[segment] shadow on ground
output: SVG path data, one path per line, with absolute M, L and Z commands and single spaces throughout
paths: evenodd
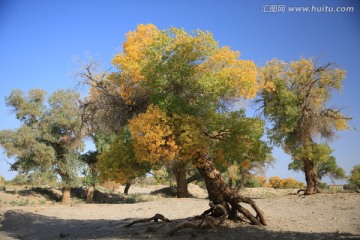
M 136 194 L 131 194 L 127 195 L 116 193 L 103 192 L 96 189 L 93 196 L 94 203 L 99 204 L 107 204 L 130 203 L 135 203 L 143 200 L 135 198 Z M 34 196 L 38 193 L 50 201 L 61 202 L 61 194 L 59 194 L 59 191 L 55 191 L 55 189 L 49 188 L 44 188 L 36 187 L 38 188 L 33 188 L 26 190 L 21 190 L 16 193 L 22 196 Z M 151 192 L 150 195 L 157 195 L 163 197 L 169 197 L 171 198 L 176 197 L 176 187 L 164 187 L 166 188 L 159 189 Z M 84 201 L 86 200 L 87 190 L 83 188 L 71 188 L 71 197 Z M 188 193 L 188 198 L 193 198 L 194 196 Z
M 94 190 L 94 203 L 99 204 L 104 203 L 108 204 L 125 203 L 130 203 L 135 202 L 128 199 L 128 198 L 121 194 L 102 192 L 98 190 Z M 50 188 L 40 188 L 36 187 L 38 188 L 32 188 L 28 190 L 21 190 L 16 193 L 20 195 L 21 196 L 33 196 L 37 194 L 39 194 L 46 198 L 47 200 L 51 201 L 60 202 L 61 200 L 61 194 L 54 189 Z M 87 190 L 82 188 L 71 188 L 71 197 L 79 199 L 85 201 L 86 199 Z
M 176 187 L 172 186 L 170 187 L 166 187 L 156 190 L 155 190 L 150 193 L 150 195 L 159 195 L 166 198 L 173 198 L 177 196 L 177 191 Z M 185 195 L 185 198 L 194 198 L 194 196 L 192 194 L 188 193 L 186 197 Z
M 176 220 L 170 223 L 159 222 L 157 223 L 144 223 L 133 226 L 129 228 L 124 226 L 135 219 L 125 219 L 117 221 L 100 219 L 94 220 L 67 220 L 44 216 L 39 214 L 31 213 L 20 210 L 11 210 L 6 212 L 1 216 L 0 229 L 0 240 L 2 235 L 18 239 L 142 239 L 146 238 L 151 239 L 161 239 L 166 238 L 166 232 L 172 227 L 178 224 L 180 220 Z M 175 234 L 171 239 L 250 239 L 254 240 L 273 239 L 300 239 L 305 240 L 322 239 L 326 240 L 331 239 L 359 239 L 360 236 L 356 236 L 346 233 L 314 233 L 270 231 L 264 228 L 246 225 L 240 225 L 239 227 L 233 228 L 222 227 L 220 233 L 207 229 L 198 230 L 190 229 L 184 229 Z

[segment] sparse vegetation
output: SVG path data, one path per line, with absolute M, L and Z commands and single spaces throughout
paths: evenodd
M 304 184 L 292 178 L 289 178 L 283 179 L 277 176 L 275 176 L 269 178 L 269 183 L 272 188 L 279 189 L 300 189 L 304 188 Z

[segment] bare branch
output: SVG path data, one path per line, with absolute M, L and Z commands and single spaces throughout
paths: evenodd
M 160 220 L 167 222 L 171 222 L 172 221 L 166 218 L 161 214 L 155 214 L 153 217 L 149 218 L 136 220 L 124 226 L 125 227 L 129 227 L 135 224 L 140 223 L 148 222 L 152 221 L 157 222 Z

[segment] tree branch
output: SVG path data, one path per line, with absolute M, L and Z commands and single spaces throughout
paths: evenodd
M 148 222 L 152 221 L 157 222 L 160 220 L 168 222 L 170 222 L 172 221 L 166 218 L 161 214 L 155 214 L 153 217 L 149 218 L 136 220 L 124 226 L 125 227 L 129 227 L 135 224 L 140 223 Z

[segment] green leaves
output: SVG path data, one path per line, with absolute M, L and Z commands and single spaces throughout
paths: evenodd
M 292 142 L 293 145 L 300 144 L 317 134 L 321 134 L 322 137 L 330 139 L 333 135 L 335 130 L 346 129 L 346 120 L 350 119 L 342 115 L 339 110 L 335 109 L 330 110 L 338 115 L 325 114 L 325 107 L 328 100 L 330 99 L 332 91 L 341 89 L 342 81 L 345 77 L 345 72 L 336 68 L 331 68 L 332 64 L 327 64 L 319 67 L 314 64 L 311 59 L 300 59 L 289 64 L 276 60 L 269 61 L 266 66 L 261 69 L 261 77 L 260 81 L 263 86 L 259 101 L 264 108 L 264 113 L 267 118 L 275 124 L 269 133 L 270 138 L 276 143 L 281 144 Z M 299 139 L 295 142 L 288 138 Z
M 356 185 L 357 188 L 360 189 L 360 165 L 355 165 L 351 171 L 351 174 L 349 178 L 349 183 Z
M 11 166 L 15 170 L 28 172 L 37 168 L 51 169 L 62 176 L 66 176 L 66 184 L 70 184 L 72 178 L 76 176 L 78 167 L 80 166 L 79 155 L 84 145 L 83 144 L 81 129 L 81 115 L 79 103 L 79 94 L 69 90 L 62 90 L 54 92 L 48 99 L 48 104 L 45 104 L 45 91 L 38 89 L 33 89 L 26 95 L 20 90 L 14 90 L 6 100 L 8 106 L 12 107 L 17 117 L 24 124 L 16 130 L 4 130 L 0 131 L 0 143 L 9 157 L 15 157 L 15 163 Z
M 45 91 L 38 89 L 30 90 L 27 96 L 20 90 L 13 90 L 9 97 L 6 98 L 6 105 L 13 108 L 13 110 L 16 114 L 17 119 L 18 119 L 26 124 L 30 125 L 35 123 L 39 119 L 37 119 L 41 114 L 44 109 L 43 103 L 45 96 Z
M 262 139 L 264 124 L 260 119 L 246 118 L 244 112 L 229 113 L 226 107 L 236 100 L 254 97 L 259 87 L 257 80 L 257 69 L 253 61 L 239 59 L 240 53 L 227 47 L 220 47 L 210 32 L 198 30 L 190 33 L 178 28 L 159 30 L 152 24 L 144 25 L 140 24 L 134 32 L 129 32 L 123 45 L 123 51 L 114 57 L 113 62 L 118 71 L 108 75 L 104 74 L 105 78 L 94 77 L 90 74 L 86 74 L 92 83 L 91 100 L 97 106 L 95 115 L 103 113 L 103 109 L 115 108 L 114 102 L 125 102 L 130 108 L 119 106 L 119 110 L 127 119 L 121 127 L 116 129 L 96 123 L 93 125 L 102 126 L 94 135 L 103 134 L 104 129 L 112 129 L 117 136 L 108 149 L 101 153 L 98 166 L 105 177 L 116 179 L 123 182 L 125 178 L 144 172 L 138 170 L 138 166 L 149 170 L 149 164 L 163 165 L 178 161 L 193 162 L 196 167 L 201 163 L 201 156 L 209 155 L 220 164 L 238 163 L 244 160 L 251 161 L 262 161 L 271 150 Z M 107 117 L 119 119 L 115 113 Z M 108 89 L 109 81 L 112 85 Z
M 340 178 L 344 177 L 344 173 L 343 169 L 337 166 L 335 158 L 329 155 L 333 152 L 327 144 L 315 142 L 321 137 L 329 141 L 334 135 L 336 130 L 343 130 L 347 129 L 347 122 L 350 118 L 342 115 L 338 109 L 326 107 L 333 91 L 341 89 L 343 79 L 345 78 L 345 71 L 333 68 L 331 63 L 319 67 L 310 59 L 302 59 L 298 61 L 294 61 L 289 64 L 275 59 L 270 61 L 261 69 L 260 78 L 260 82 L 263 87 L 258 100 L 262 105 L 264 115 L 271 121 L 273 127 L 268 130 L 268 135 L 272 142 L 280 146 L 291 156 L 294 161 L 289 165 L 289 169 L 297 170 L 301 170 L 305 172 L 308 186 L 307 192 L 312 193 L 311 185 L 317 187 L 316 178 L 309 178 L 311 172 L 315 173 L 317 168 L 318 179 L 325 175 L 329 175 L 335 178 Z M 304 165 L 306 161 L 312 163 L 310 168 L 305 169 Z
M 107 150 L 104 151 L 97 157 L 98 161 L 96 166 L 100 173 L 100 178 L 104 180 L 112 179 L 117 182 L 124 183 L 137 177 L 144 175 L 151 170 L 151 165 L 149 162 L 139 161 L 135 158 L 135 154 L 133 146 L 133 141 L 130 134 L 129 130 L 125 127 L 119 134 L 112 142 Z

